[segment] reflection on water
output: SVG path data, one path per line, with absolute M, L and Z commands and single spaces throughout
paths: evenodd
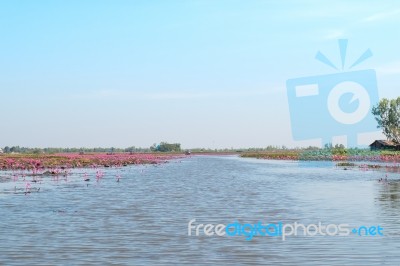
M 324 162 L 303 163 L 246 159 L 229 156 L 223 157 L 199 156 L 176 161 L 160 166 L 134 166 L 121 169 L 107 169 L 103 178 L 98 183 L 93 173 L 89 182 L 83 182 L 84 170 L 77 170 L 67 179 L 44 178 L 40 183 L 32 184 L 32 187 L 40 187 L 40 193 L 23 194 L 25 184 L 23 180 L 16 181 L 3 175 L 0 185 L 0 265 L 85 265 L 96 264 L 135 265 L 168 265 L 172 264 L 215 265 L 400 265 L 400 222 L 399 202 L 400 184 L 398 174 L 388 173 L 388 184 L 377 182 L 383 172 L 352 170 L 344 171 Z M 188 221 L 195 218 L 198 223 L 227 224 L 234 221 L 245 223 L 269 222 L 336 223 L 347 223 L 352 226 L 371 225 L 381 225 L 384 229 L 384 237 L 361 237 L 352 235 L 347 237 L 290 237 L 285 241 L 272 237 L 256 237 L 249 241 L 242 237 L 223 237 L 187 236 Z M 116 183 L 116 175 L 121 175 L 121 181 Z
M 384 206 L 388 205 L 389 206 L 393 208 L 399 208 L 400 206 L 400 180 L 397 180 L 393 181 L 383 182 L 379 190 L 379 195 L 378 200 L 383 203 L 381 204 Z

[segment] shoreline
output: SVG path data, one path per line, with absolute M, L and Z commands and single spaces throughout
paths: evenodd
M 343 161 L 356 162 L 370 162 L 393 163 L 400 163 L 400 152 L 390 151 L 366 151 L 364 150 L 346 153 L 339 154 L 334 152 L 324 150 L 306 151 L 302 150 L 296 151 L 290 150 L 288 151 L 282 151 L 260 152 L 252 152 L 242 153 L 240 156 L 243 158 L 252 158 L 270 160 L 279 160 L 302 161 L 332 161 L 339 162 Z

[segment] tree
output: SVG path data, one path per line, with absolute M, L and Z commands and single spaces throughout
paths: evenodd
M 384 98 L 375 106 L 372 109 L 372 114 L 374 115 L 378 125 L 377 127 L 382 129 L 384 134 L 387 138 L 387 139 L 392 141 L 396 143 L 400 143 L 400 97 L 391 100 Z
M 345 155 L 347 154 L 347 150 L 343 144 L 336 144 L 332 149 L 332 154 L 337 155 Z
M 130 146 L 132 147 L 125 148 L 124 151 L 127 152 L 133 153 L 135 150 L 135 146 Z
M 179 143 L 175 143 L 171 144 L 166 142 L 161 142 L 159 145 L 153 144 L 150 148 L 151 151 L 168 152 L 177 152 L 181 151 L 181 148 Z
M 325 142 L 324 149 L 329 150 L 331 150 L 333 147 L 332 143 L 326 143 Z
M 157 145 L 155 142 L 150 148 L 151 151 L 153 152 L 157 151 Z

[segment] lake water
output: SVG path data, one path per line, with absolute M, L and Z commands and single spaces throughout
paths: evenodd
M 321 162 L 299 163 L 287 161 L 271 161 L 239 158 L 234 156 L 195 156 L 176 160 L 157 166 L 131 166 L 120 169 L 104 169 L 105 176 L 96 182 L 94 170 L 75 170 L 67 179 L 46 177 L 39 183 L 32 183 L 32 191 L 40 187 L 39 193 L 23 194 L 26 183 L 20 176 L 18 181 L 2 178 L 0 185 L 0 265 L 170 265 L 174 264 L 207 265 L 400 265 L 400 189 L 399 174 L 388 174 L 389 183 L 381 183 L 376 180 L 384 176 L 384 172 L 337 169 L 331 163 Z M 320 221 L 325 224 L 348 224 L 353 227 L 362 226 L 382 226 L 384 236 L 361 236 L 354 234 L 347 236 L 288 236 L 284 242 L 281 237 L 257 236 L 247 241 L 245 236 L 188 236 L 188 221 L 196 218 L 195 224 L 229 224 L 236 221 L 243 223 L 293 223 L 316 224 Z M 83 176 L 86 171 L 91 181 L 83 182 Z M 121 181 L 116 183 L 116 175 L 121 175 Z

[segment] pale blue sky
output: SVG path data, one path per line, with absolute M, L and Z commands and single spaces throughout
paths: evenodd
M 337 45 L 337 38 L 349 38 L 348 59 L 353 60 L 369 47 L 375 55 L 356 69 L 377 69 L 380 97 L 397 97 L 400 83 L 400 39 L 397 32 L 400 27 L 400 4 L 395 1 L 325 1 L 110 1 L 69 0 L 38 1 L 11 1 L 1 0 L 0 5 L 0 109 L 1 115 L 0 146 L 15 145 L 35 147 L 60 146 L 86 147 L 103 146 L 127 147 L 132 145 L 146 147 L 159 141 L 180 142 L 185 148 L 198 147 L 222 148 L 227 147 L 263 147 L 269 145 L 301 146 L 319 142 L 295 142 L 292 138 L 285 84 L 287 79 L 336 72 L 313 58 L 319 49 L 336 62 L 340 61 Z M 376 134 L 368 138 L 380 137 Z

